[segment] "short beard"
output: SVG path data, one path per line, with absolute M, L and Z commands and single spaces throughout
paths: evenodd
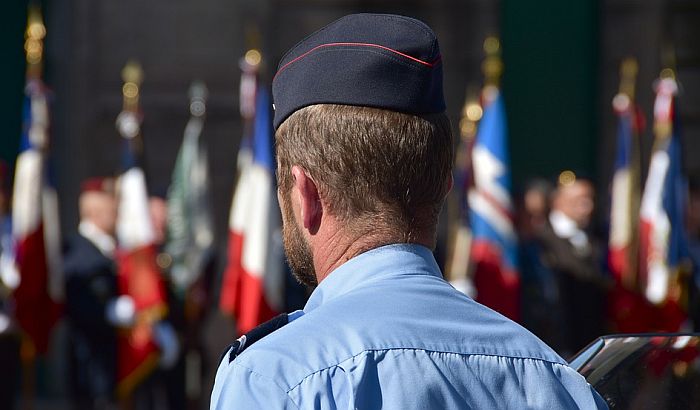
M 283 244 L 289 267 L 291 268 L 292 273 L 298 282 L 310 288 L 315 288 L 318 284 L 313 261 L 313 256 L 309 246 L 305 240 L 299 226 L 296 222 L 293 214 L 291 202 L 291 189 L 286 194 L 282 195 L 283 230 Z

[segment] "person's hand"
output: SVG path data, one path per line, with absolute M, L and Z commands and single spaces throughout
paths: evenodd
M 114 298 L 107 303 L 106 310 L 106 318 L 109 323 L 115 326 L 124 327 L 128 327 L 133 325 L 135 320 L 136 312 L 135 302 L 134 302 L 133 298 L 127 295 L 121 295 L 121 296 Z
M 2 252 L 0 255 L 0 285 L 8 289 L 9 293 L 19 286 L 21 279 L 19 272 L 15 263 L 14 257 L 7 252 Z
M 160 349 L 161 353 L 160 363 L 160 367 L 166 369 L 172 368 L 176 363 L 178 359 L 180 351 L 180 344 L 176 332 L 170 323 L 166 321 L 160 321 L 153 326 L 153 339 Z

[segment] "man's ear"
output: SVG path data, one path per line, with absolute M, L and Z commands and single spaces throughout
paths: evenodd
M 305 171 L 301 167 L 294 165 L 291 170 L 294 181 L 294 185 L 299 193 L 301 221 L 303 226 L 312 235 L 318 231 L 320 224 L 323 211 L 317 185 Z

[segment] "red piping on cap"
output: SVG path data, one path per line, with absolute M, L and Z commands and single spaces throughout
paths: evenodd
M 290 65 L 300 60 L 318 49 L 322 48 L 340 46 L 351 46 L 370 47 L 377 48 L 391 52 L 413 61 L 419 63 L 428 67 L 432 67 L 440 61 L 441 57 L 440 55 L 432 62 L 427 62 L 388 47 L 376 44 L 366 43 L 340 42 L 332 43 L 322 44 L 313 48 L 285 64 L 279 69 L 275 75 L 275 77 L 278 75 Z

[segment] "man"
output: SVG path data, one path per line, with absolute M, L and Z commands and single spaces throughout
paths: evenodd
M 219 367 L 211 399 L 211 409 L 332 409 L 524 408 L 593 408 L 604 405 L 585 380 L 535 337 L 511 321 L 469 299 L 444 281 L 432 254 L 439 211 L 451 185 L 452 139 L 443 101 L 441 64 L 438 43 L 431 29 L 417 20 L 399 16 L 363 14 L 346 16 L 305 39 L 283 57 L 273 83 L 278 169 L 278 193 L 282 209 L 284 243 L 289 263 L 300 282 L 316 287 L 305 307 L 241 338 L 226 352 Z M 282 327 L 265 336 L 265 330 Z
M 543 264 L 541 244 L 538 236 L 545 228 L 549 216 L 553 188 L 546 179 L 535 179 L 528 183 L 520 200 L 517 207 L 518 247 L 518 256 L 521 278 L 521 324 L 544 341 L 551 347 L 557 347 L 556 342 L 560 339 L 562 323 L 555 304 L 558 297 L 558 289 L 552 270 Z
M 531 328 L 564 357 L 570 357 L 598 337 L 606 333 L 606 298 L 611 282 L 601 271 L 601 263 L 600 252 L 596 243 L 589 233 L 589 227 L 594 208 L 594 188 L 591 182 L 585 178 L 577 177 L 570 171 L 566 171 L 560 175 L 558 186 L 553 195 L 550 213 L 546 224 L 541 227 L 535 235 L 541 252 L 540 257 L 542 265 L 551 271 L 555 292 L 548 292 L 549 296 L 541 298 L 541 302 L 550 313 L 548 321 L 542 320 Z
M 75 407 L 89 409 L 109 408 L 113 403 L 113 393 L 116 374 L 116 325 L 122 322 L 126 323 L 133 318 L 133 301 L 118 299 L 116 271 L 113 260 L 115 246 L 114 231 L 117 211 L 113 179 L 98 177 L 83 181 L 79 201 L 80 222 L 77 235 L 71 238 L 64 260 L 66 287 L 66 311 L 70 327 L 71 384 Z

